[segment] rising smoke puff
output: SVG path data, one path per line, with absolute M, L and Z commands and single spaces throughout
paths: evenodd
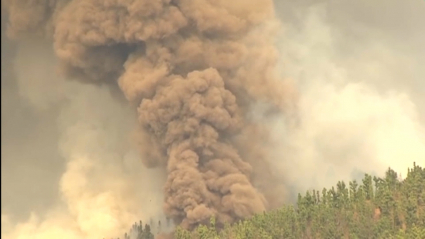
M 272 0 L 254 0 L 250 1 L 168 0 L 76 0 L 38 1 L 3 1 L 9 12 L 9 36 L 18 38 L 30 34 L 39 34 L 53 41 L 55 52 L 61 62 L 63 72 L 69 77 L 85 82 L 101 83 L 117 81 L 125 96 L 131 103 L 140 104 L 138 108 L 140 126 L 139 145 L 144 159 L 149 166 L 162 165 L 167 168 L 168 178 L 165 188 L 165 212 L 188 229 L 216 214 L 219 223 L 229 222 L 265 210 L 268 206 L 266 198 L 252 184 L 252 162 L 264 164 L 256 170 L 267 170 L 267 155 L 261 147 L 253 147 L 249 150 L 259 158 L 250 157 L 244 161 L 238 153 L 248 146 L 257 145 L 251 128 L 262 129 L 245 117 L 250 112 L 252 103 L 260 101 L 269 103 L 277 113 L 291 104 L 292 95 L 289 87 L 274 77 L 278 53 L 274 46 L 274 33 L 276 29 Z M 242 140 L 236 136 L 241 132 L 251 138 Z M 257 154 L 253 152 L 257 148 L 262 152 Z
M 216 70 L 208 69 L 201 72 L 191 72 L 186 79 L 179 77 L 172 79 L 167 87 L 160 88 L 151 100 L 143 100 L 139 108 L 139 120 L 159 141 L 169 157 L 167 169 L 168 173 L 168 181 L 166 185 L 166 212 L 175 218 L 183 218 L 183 226 L 188 226 L 208 220 L 212 216 L 218 214 L 218 221 L 225 221 L 230 218 L 242 218 L 265 210 L 264 199 L 253 187 L 249 181 L 250 166 L 242 161 L 234 149 L 229 145 L 220 142 L 220 133 L 234 131 L 242 121 L 238 120 L 236 99 L 229 91 L 225 90 L 223 81 Z M 179 210 L 184 207 L 184 211 Z

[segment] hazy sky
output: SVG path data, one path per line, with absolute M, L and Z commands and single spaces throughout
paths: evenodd
M 294 168 L 282 177 L 291 182 L 296 191 L 308 188 L 334 184 L 336 180 L 342 179 L 357 178 L 366 172 L 381 175 L 389 165 L 403 176 L 414 161 L 420 164 L 425 164 L 425 67 L 425 3 L 421 1 L 380 0 L 376 1 L 302 1 L 276 1 L 277 12 L 283 23 L 283 32 L 277 43 L 281 52 L 283 74 L 294 79 L 298 84 L 300 99 L 299 105 L 300 127 L 295 129 L 287 129 L 276 119 L 276 137 L 283 147 L 277 150 L 278 165 L 282 168 Z
M 51 204 L 57 196 L 58 181 L 64 167 L 63 160 L 58 153 L 57 147 L 58 134 L 55 127 L 58 108 L 54 108 L 49 110 L 41 111 L 34 109 L 30 103 L 23 97 L 19 93 L 16 77 L 13 67 L 16 51 L 15 46 L 8 41 L 4 35 L 4 28 L 2 23 L 2 33 L 1 37 L 2 45 L 1 77 L 2 105 L 2 117 L 1 121 L 2 133 L 2 153 L 1 151 L 2 176 L 2 210 L 8 213 L 12 212 L 20 217 L 27 217 L 29 212 L 32 210 L 38 211 L 46 208 Z

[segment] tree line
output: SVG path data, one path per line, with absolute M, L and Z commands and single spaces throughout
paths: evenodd
M 208 225 L 201 225 L 191 232 L 179 227 L 174 230 L 174 238 L 179 239 L 302 239 L 322 238 L 324 239 L 339 238 L 361 239 L 366 238 L 398 238 L 425 239 L 425 169 L 414 163 L 412 168 L 408 169 L 407 177 L 402 181 L 394 170 L 388 169 L 383 178 L 372 176 L 366 173 L 361 182 L 354 180 L 347 183 L 340 181 L 334 186 L 329 189 L 307 191 L 304 195 L 298 194 L 296 205 L 286 205 L 277 210 L 262 213 L 230 225 L 230 224 L 218 228 L 213 217 Z M 133 238 L 142 239 L 153 239 L 154 235 L 147 223 L 144 227 L 141 222 L 132 226 L 137 232 Z M 127 233 L 124 239 L 131 239 Z

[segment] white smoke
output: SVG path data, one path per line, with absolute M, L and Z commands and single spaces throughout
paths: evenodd
M 130 108 L 113 98 L 107 88 L 94 86 L 82 86 L 77 83 L 61 79 L 53 73 L 55 68 L 54 56 L 52 50 L 42 45 L 31 43 L 22 43 L 14 65 L 18 67 L 17 78 L 20 93 L 38 110 L 46 110 L 61 101 L 61 106 L 56 128 L 60 133 L 59 145 L 51 145 L 59 148 L 60 153 L 66 161 L 66 167 L 61 177 L 58 190 L 61 200 L 57 205 L 51 207 L 45 214 L 39 215 L 33 213 L 27 222 L 14 223 L 7 215 L 2 214 L 2 237 L 12 238 L 102 238 L 108 236 L 122 236 L 136 220 L 145 220 L 162 215 L 162 195 L 160 186 L 164 182 L 149 180 L 153 178 L 160 179 L 161 172 L 157 170 L 149 170 L 144 167 L 136 152 L 129 147 L 129 135 L 135 124 L 135 114 Z
M 284 23 L 285 33 L 280 39 L 281 61 L 282 70 L 285 74 L 298 82 L 300 94 L 298 118 L 300 123 L 292 128 L 285 127 L 281 119 L 274 119 L 275 131 L 276 155 L 275 165 L 278 172 L 284 172 L 282 178 L 297 191 L 332 186 L 339 180 L 360 179 L 365 172 L 381 176 L 390 167 L 405 176 L 407 168 L 412 166 L 413 162 L 425 164 L 425 120 L 421 112 L 425 112 L 422 104 L 425 93 L 425 87 L 416 89 L 410 86 L 422 83 L 425 75 L 417 66 L 425 61 L 418 55 L 404 54 L 392 44 L 395 37 L 386 36 L 381 39 L 374 39 L 372 34 L 363 29 L 358 35 L 366 39 L 361 46 L 350 36 L 341 35 L 346 26 L 338 26 L 332 22 L 331 14 L 339 14 L 347 9 L 332 8 L 332 3 L 328 2 L 301 9 L 304 15 Z M 346 24 L 354 31 L 360 29 L 353 21 Z M 358 14 L 364 9 L 360 7 Z

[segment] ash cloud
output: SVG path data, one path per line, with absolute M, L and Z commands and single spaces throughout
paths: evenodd
M 256 147 L 249 149 L 256 157 L 242 158 L 239 152 L 246 149 L 245 143 L 255 146 L 254 130 L 261 131 L 267 141 L 267 130 L 245 116 L 250 112 L 253 102 L 263 101 L 272 112 L 281 112 L 292 107 L 295 93 L 288 82 L 279 79 L 275 71 L 278 53 L 274 45 L 274 33 L 279 26 L 273 14 L 273 1 L 236 1 L 231 3 L 224 1 L 120 1 L 76 0 L 71 1 L 3 1 L 9 13 L 8 35 L 16 40 L 36 36 L 50 42 L 59 61 L 59 69 L 63 77 L 90 84 L 82 85 L 75 82 L 77 89 L 67 89 L 48 95 L 37 95 L 56 102 L 55 97 L 66 95 L 67 104 L 64 108 L 74 113 L 69 116 L 72 120 L 64 125 L 60 122 L 63 140 L 68 141 L 78 140 L 61 150 L 68 162 L 66 171 L 61 180 L 61 193 L 68 205 L 70 214 L 76 216 L 80 231 L 88 236 L 95 235 L 85 230 L 85 226 L 95 222 L 80 222 L 92 200 L 101 200 L 112 208 L 127 205 L 127 201 L 117 199 L 115 194 L 125 190 L 125 183 L 119 184 L 122 175 L 116 179 L 118 186 L 109 184 L 111 193 L 87 196 L 85 186 L 91 181 L 96 181 L 96 175 L 86 176 L 92 164 L 106 167 L 109 158 L 113 158 L 119 149 L 100 139 L 110 137 L 113 132 L 98 130 L 106 127 L 102 121 L 110 117 L 95 108 L 104 108 L 112 103 L 101 102 L 101 93 L 96 97 L 88 97 L 82 93 L 96 87 L 119 88 L 131 105 L 137 106 L 138 127 L 134 131 L 136 142 L 146 166 L 165 170 L 166 178 L 164 185 L 164 213 L 186 228 L 193 228 L 200 223 L 208 222 L 211 216 L 216 216 L 219 224 L 235 221 L 277 206 L 280 200 L 270 192 L 274 192 L 261 176 L 268 168 L 267 149 Z M 118 215 L 117 223 L 126 223 L 132 215 Z M 71 178 L 79 178 L 81 185 L 67 185 Z M 109 148 L 111 152 L 103 156 L 100 148 Z M 250 163 L 263 165 L 254 169 Z M 99 116 L 91 114 L 91 106 L 94 113 L 98 112 Z M 73 208 L 76 204 L 83 204 L 79 208 Z M 61 120 L 67 121 L 67 117 L 60 116 Z M 110 228 L 120 227 L 111 223 Z M 250 137 L 241 139 L 240 134 Z M 89 200 L 88 205 L 80 203 Z M 115 205 L 115 200 L 122 202 Z
M 419 66 L 424 65 L 423 30 L 423 6 L 413 1 L 359 1 L 347 3 L 332 1 L 216 1 L 160 0 L 156 1 L 112 0 L 105 1 L 95 0 L 18 1 L 4 0 L 2 4 L 9 17 L 7 32 L 10 38 L 17 40 L 22 62 L 16 61 L 17 91 L 40 114 L 56 122 L 59 148 L 54 150 L 66 161 L 59 166 L 62 175 L 55 175 L 61 200 L 55 206 L 34 215 L 26 222 L 15 222 L 2 213 L 2 236 L 42 238 L 95 238 L 120 235 L 136 221 L 164 214 L 189 229 L 215 215 L 219 223 L 231 222 L 280 205 L 291 197 L 291 192 L 332 185 L 337 180 L 355 178 L 363 172 L 381 174 L 389 165 L 402 173 L 415 161 L 420 164 L 424 162 L 425 154 L 423 71 Z M 139 152 L 134 154 L 132 143 Z

